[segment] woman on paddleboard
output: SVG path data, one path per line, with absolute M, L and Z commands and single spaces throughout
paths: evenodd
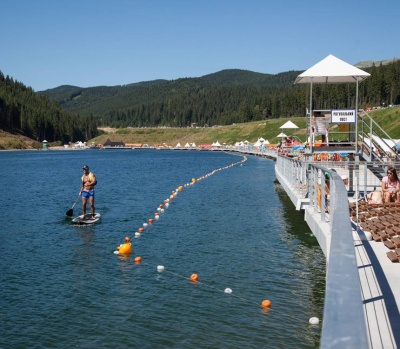
M 89 167 L 86 165 L 84 165 L 83 168 L 84 173 L 81 179 L 82 184 L 81 189 L 79 195 L 82 195 L 82 208 L 83 214 L 82 218 L 84 219 L 86 216 L 86 210 L 87 200 L 89 199 L 90 206 L 91 210 L 91 219 L 95 219 L 94 195 L 94 187 L 97 183 L 96 177 L 94 173 L 93 172 L 89 172 Z

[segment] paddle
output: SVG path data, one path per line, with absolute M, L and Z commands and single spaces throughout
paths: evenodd
M 79 194 L 73 205 L 71 209 L 69 209 L 66 213 L 67 216 L 71 217 L 73 214 L 73 210 L 78 200 L 79 200 L 80 194 Z

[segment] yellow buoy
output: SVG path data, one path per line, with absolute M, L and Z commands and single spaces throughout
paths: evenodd
M 119 254 L 130 254 L 132 250 L 131 245 L 130 238 L 128 237 L 125 238 L 125 243 L 120 245 L 117 248 Z

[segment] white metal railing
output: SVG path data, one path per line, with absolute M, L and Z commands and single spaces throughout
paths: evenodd
M 321 221 L 325 222 L 325 209 L 329 206 L 330 226 L 330 249 L 328 254 L 326 285 L 321 342 L 320 348 L 369 348 L 358 271 L 348 205 L 348 193 L 342 178 L 339 174 L 320 164 L 309 163 L 292 159 L 282 156 L 278 156 L 276 165 L 277 169 L 293 190 L 301 197 L 309 197 L 309 203 L 314 209 L 321 212 Z M 329 201 L 325 191 L 325 184 L 327 180 L 329 184 Z M 306 188 L 302 187 L 306 183 Z
M 364 158 L 369 161 L 385 163 L 393 161 L 400 161 L 400 154 L 397 150 L 392 148 L 396 145 L 396 141 L 391 138 L 383 128 L 379 126 L 373 118 L 364 110 L 360 110 L 358 120 L 359 124 L 358 128 L 359 132 L 359 137 L 362 143 L 362 151 Z

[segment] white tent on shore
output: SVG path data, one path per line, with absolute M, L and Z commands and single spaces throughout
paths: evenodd
M 254 144 L 254 146 L 255 146 L 259 147 L 264 145 L 266 144 L 270 144 L 269 141 L 264 139 L 264 138 L 260 137 Z
M 299 127 L 293 123 L 293 122 L 290 121 L 290 120 L 288 121 L 283 125 L 279 128 L 284 129 L 295 129 Z

